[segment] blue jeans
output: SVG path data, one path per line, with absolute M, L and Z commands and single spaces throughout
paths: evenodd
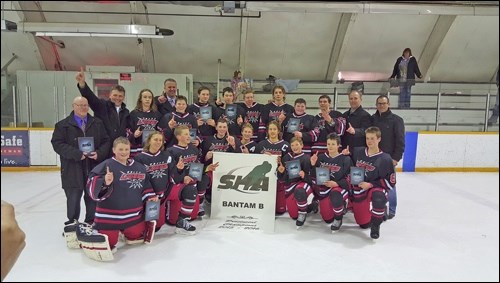
M 393 189 L 390 190 L 388 194 L 389 210 L 389 214 L 395 215 L 396 213 L 397 201 L 397 197 L 396 186 L 393 186 Z
M 411 85 L 407 85 L 403 83 L 400 87 L 400 94 L 398 104 L 398 108 L 403 109 L 405 109 L 410 108 L 411 92 Z

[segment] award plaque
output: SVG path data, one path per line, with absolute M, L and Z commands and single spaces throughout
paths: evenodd
M 189 176 L 194 179 L 201 182 L 203 173 L 204 166 L 202 163 L 191 163 L 190 165 L 189 172 Z
M 324 183 L 330 180 L 330 172 L 329 168 L 321 167 L 316 167 L 316 184 L 320 185 L 324 185 Z
M 300 119 L 294 118 L 290 118 L 287 127 L 287 132 L 290 133 L 294 133 L 296 131 L 300 131 Z
M 146 202 L 145 213 L 145 221 L 157 220 L 159 219 L 160 207 L 160 201 L 148 201 Z
M 300 176 L 299 174 L 301 170 L 300 160 L 296 159 L 298 160 L 294 160 L 286 162 L 286 168 L 288 175 L 289 179 L 293 179 L 301 177 Z
M 202 120 L 206 122 L 207 120 L 212 119 L 212 108 L 211 106 L 207 106 L 205 107 L 200 107 L 200 117 Z
M 235 118 L 237 114 L 237 105 L 233 104 L 229 104 L 231 105 L 226 105 L 225 114 L 227 118 L 231 119 L 231 120 Z
M 80 151 L 82 151 L 84 155 L 87 155 L 95 151 L 94 140 L 94 138 L 92 137 L 78 137 L 78 144 Z
M 189 128 L 190 141 L 191 143 L 195 141 L 197 137 L 197 129 L 191 128 L 190 130 Z
M 362 182 L 364 182 L 365 171 L 364 168 L 356 167 L 351 167 L 350 176 L 352 186 L 353 185 L 358 185 Z

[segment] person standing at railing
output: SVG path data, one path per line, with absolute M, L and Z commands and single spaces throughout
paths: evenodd
M 379 128 L 381 132 L 381 140 L 379 144 L 380 149 L 391 156 L 393 166 L 396 166 L 401 159 L 405 148 L 405 130 L 403 118 L 391 112 L 389 98 L 385 95 L 380 95 L 376 101 L 377 112 L 372 116 L 373 120 L 373 125 Z M 396 187 L 395 184 L 388 194 L 389 208 L 388 219 L 394 218 L 396 214 L 397 200 Z
M 410 108 L 411 92 L 411 88 L 415 83 L 415 74 L 418 78 L 422 78 L 422 75 L 419 69 L 417 61 L 412 55 L 412 52 L 410 48 L 405 48 L 401 57 L 397 58 L 396 62 L 393 69 L 390 79 L 396 78 L 398 82 L 400 90 L 400 95 L 398 103 L 398 107 L 402 109 Z
M 497 89 L 496 99 L 492 114 L 488 121 L 488 125 L 491 125 L 497 123 L 499 115 L 499 94 L 498 90 L 499 84 L 499 72 L 497 71 L 496 81 Z
M 243 96 L 243 92 L 249 87 L 245 80 L 245 79 L 242 78 L 242 72 L 238 70 L 237 69 L 234 73 L 233 77 L 231 80 L 231 88 L 232 88 L 234 92 L 234 96 L 233 101 L 234 102 L 240 101 Z

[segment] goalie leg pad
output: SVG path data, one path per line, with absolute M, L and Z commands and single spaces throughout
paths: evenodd
M 76 231 L 76 234 L 81 247 L 85 255 L 90 258 L 97 261 L 110 261 L 114 259 L 112 250 L 111 250 L 108 239 L 108 235 L 99 233 L 97 230 L 94 230 L 90 227 L 83 225 L 79 225 Z
M 63 234 L 65 238 L 67 247 L 71 249 L 78 249 L 80 248 L 80 244 L 77 238 L 76 231 L 78 227 L 79 223 L 76 221 L 74 222 L 69 224 L 64 227 L 64 232 Z

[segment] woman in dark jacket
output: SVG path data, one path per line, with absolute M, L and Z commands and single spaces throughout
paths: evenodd
M 410 48 L 405 48 L 403 52 L 402 56 L 397 59 L 392 72 L 391 79 L 397 78 L 398 83 L 400 88 L 400 95 L 398 103 L 398 107 L 403 109 L 406 108 L 410 108 L 411 88 L 415 83 L 415 74 L 418 78 L 422 78 L 421 72 L 420 72 L 417 61 L 413 56 Z

